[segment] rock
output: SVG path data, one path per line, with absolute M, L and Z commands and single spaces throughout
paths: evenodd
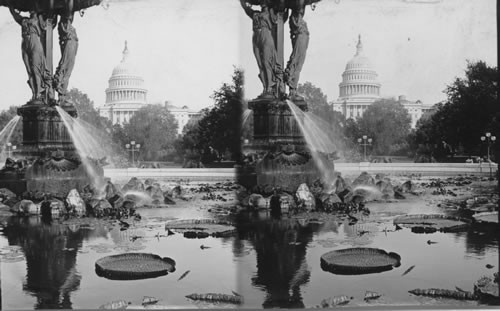
M 308 187 L 305 183 L 302 183 L 298 188 L 296 195 L 298 201 L 298 205 L 307 210 L 305 211 L 310 211 L 314 209 L 315 207 L 315 199 L 313 195 L 310 191 Z
M 40 212 L 40 208 L 30 200 L 23 200 L 14 205 L 11 210 L 12 212 L 19 213 L 27 215 L 38 215 Z
M 248 199 L 249 205 L 255 208 L 268 208 L 268 202 L 262 195 L 258 194 L 251 194 Z
M 149 186 L 146 188 L 146 192 L 153 201 L 160 201 L 162 204 L 164 200 L 164 196 L 161 188 L 159 184 L 157 183 L 153 183 L 153 184 Z
M 295 208 L 296 206 L 296 204 L 294 198 L 291 194 L 285 193 L 281 193 L 280 196 L 280 204 L 281 210 L 285 212 Z
M 0 188 L 0 196 L 1 202 L 4 202 L 12 198 L 16 198 L 17 197 L 15 193 L 14 193 L 10 190 L 6 188 Z
M 352 197 L 353 194 L 351 190 L 347 189 L 345 189 L 342 191 L 337 193 L 338 197 L 344 202 L 348 202 L 346 200 L 347 197 Z
M 12 208 L 13 206 L 19 202 L 20 202 L 20 198 L 19 200 L 17 197 L 12 197 L 7 199 L 3 201 L 2 202 L 2 203 Z
M 168 192 L 164 192 L 163 195 L 164 199 L 163 200 L 164 203 L 170 205 L 175 205 L 176 203 L 173 199 Z
M 69 193 L 66 199 L 67 207 L 67 211 L 70 213 L 74 213 L 78 215 L 84 215 L 86 212 L 86 207 L 85 203 L 78 193 L 76 189 L 72 189 Z
M 350 190 L 351 188 L 350 183 L 339 174 L 336 178 L 334 182 L 334 185 L 335 193 L 338 194 L 346 190 Z
M 152 178 L 147 178 L 144 183 L 145 187 L 151 186 L 156 183 L 155 180 L 151 179 Z
M 395 191 L 394 194 L 394 198 L 399 200 L 403 200 L 407 198 L 404 195 L 398 191 Z
M 387 179 L 379 180 L 376 184 L 377 188 L 380 190 L 382 194 L 391 198 L 394 196 L 395 192 L 393 187 L 389 179 L 385 178 Z
M 320 198 L 321 201 L 324 207 L 326 205 L 331 205 L 337 203 L 342 203 L 342 201 L 337 194 L 333 193 L 331 194 L 323 194 Z
M 50 202 L 50 206 L 51 216 L 53 217 L 57 217 L 65 212 L 65 209 L 64 202 L 61 201 L 57 199 L 51 199 Z
M 144 192 L 145 188 L 144 189 L 144 185 L 138 178 L 134 177 L 130 179 L 128 183 L 123 186 L 121 191 L 124 193 L 126 193 L 132 191 Z
M 354 188 L 359 185 L 363 185 L 370 186 L 375 185 L 375 181 L 373 177 L 366 172 L 362 172 L 360 176 L 359 176 L 353 181 L 352 185 Z
M 381 173 L 377 173 L 375 176 L 375 180 L 378 181 L 383 180 L 387 178 L 386 175 L 387 174 Z
M 176 199 L 175 198 L 183 196 L 184 192 L 185 192 L 183 188 L 178 184 L 172 189 L 170 195 L 171 193 L 172 198 Z
M 109 200 L 117 196 L 121 196 L 121 194 L 116 187 L 111 181 L 107 181 L 104 191 L 105 193 L 105 199 L 108 200 Z
M 105 215 L 109 215 L 113 207 L 109 201 L 102 199 L 95 199 L 90 202 L 90 204 L 93 212 L 96 217 L 101 217 Z
M 401 192 L 406 193 L 413 191 L 414 185 L 411 180 L 406 180 L 401 186 Z

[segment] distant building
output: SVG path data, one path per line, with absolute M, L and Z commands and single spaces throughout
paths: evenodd
M 342 75 L 342 81 L 339 85 L 339 97 L 333 104 L 333 109 L 342 113 L 347 119 L 361 117 L 367 108 L 376 101 L 381 99 L 380 93 L 381 85 L 378 81 L 378 74 L 374 69 L 369 59 L 364 54 L 362 41 L 359 35 L 356 47 L 356 53 L 353 58 L 349 60 Z M 414 102 L 407 100 L 405 96 L 401 95 L 398 100 L 409 112 L 412 121 L 411 126 L 415 127 L 416 123 L 426 110 L 432 110 L 432 106 L 425 105 L 419 100 Z
M 105 92 L 106 98 L 105 104 L 99 108 L 100 115 L 107 118 L 112 121 L 112 124 L 118 124 L 122 126 L 127 123 L 138 110 L 147 105 L 147 91 L 144 85 L 144 80 L 134 65 L 129 61 L 129 50 L 126 41 L 125 44 L 122 60 L 113 70 L 110 78 L 108 87 Z M 178 134 L 182 134 L 182 130 L 189 120 L 199 118 L 202 113 L 190 110 L 186 105 L 181 108 L 171 105 L 165 101 L 165 106 L 173 115 L 178 123 Z
M 128 123 L 133 114 L 146 105 L 147 97 L 147 91 L 144 86 L 144 80 L 138 72 L 133 64 L 129 62 L 129 52 L 127 42 L 125 42 L 125 47 L 123 51 L 123 56 L 121 62 L 115 67 L 109 80 L 109 85 L 106 91 L 106 100 L 104 105 L 99 108 L 100 115 L 111 120 L 113 124 L 119 124 L 123 126 L 126 123 Z
M 190 110 L 187 106 L 179 107 L 172 105 L 167 101 L 166 103 L 165 101 L 165 106 L 174 117 L 176 120 L 178 124 L 178 135 L 181 135 L 183 130 L 187 123 L 191 120 L 196 120 L 200 118 L 201 116 L 201 112 L 197 111 Z

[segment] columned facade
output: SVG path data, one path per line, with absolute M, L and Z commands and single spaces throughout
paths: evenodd
M 129 121 L 136 111 L 146 105 L 147 97 L 147 91 L 144 86 L 144 80 L 137 72 L 129 60 L 129 51 L 126 41 L 121 63 L 115 67 L 108 82 L 108 87 L 105 92 L 106 94 L 104 107 L 99 108 L 100 115 L 111 120 L 113 124 L 118 124 L 123 125 Z

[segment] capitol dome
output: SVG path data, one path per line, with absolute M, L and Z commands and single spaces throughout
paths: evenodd
M 127 103 L 146 104 L 146 99 L 147 91 L 144 86 L 144 80 L 134 65 L 134 64 L 129 61 L 129 52 L 127 42 L 125 42 L 125 47 L 123 51 L 123 56 L 121 62 L 113 69 L 112 74 L 109 80 L 109 84 L 106 90 L 106 104 Z
M 344 73 L 342 75 L 343 80 L 339 85 L 340 93 L 340 99 L 356 97 L 378 98 L 380 95 L 380 84 L 378 81 L 378 75 L 374 69 L 369 59 L 363 54 L 363 45 L 361 41 L 361 36 L 359 36 L 357 45 L 356 46 L 356 54 L 346 65 Z
M 99 110 L 101 116 L 109 118 L 113 124 L 118 124 L 123 125 L 129 122 L 132 116 L 141 108 L 147 104 L 146 100 L 147 92 L 144 85 L 144 80 L 134 65 L 129 59 L 129 51 L 126 40 L 121 62 L 113 69 L 112 74 L 108 81 L 108 87 L 105 92 L 106 96 L 105 104 Z

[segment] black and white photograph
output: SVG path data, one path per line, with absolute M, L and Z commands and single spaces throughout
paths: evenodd
M 486 309 L 500 305 L 499 278 L 500 261 L 499 192 L 499 134 L 497 1 L 491 0 L 0 0 L 0 310 L 64 309 L 305 309 L 316 308 L 385 309 Z

